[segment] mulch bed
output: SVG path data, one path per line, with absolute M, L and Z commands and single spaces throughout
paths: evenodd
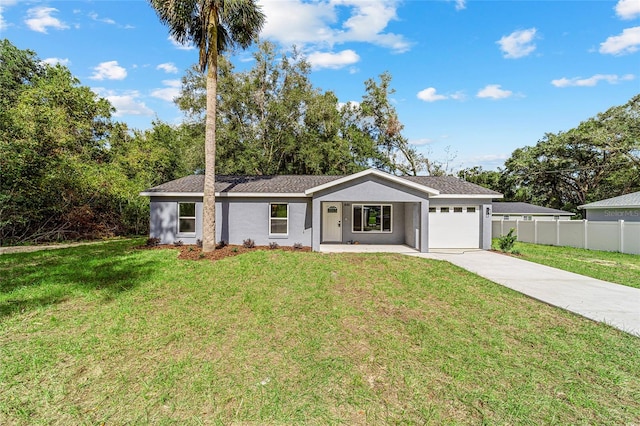
M 283 246 L 273 249 L 268 246 L 256 246 L 253 248 L 247 248 L 241 245 L 227 245 L 223 247 L 218 247 L 214 252 L 203 253 L 201 247 L 194 245 L 184 245 L 178 246 L 171 244 L 148 246 L 140 246 L 139 249 L 174 249 L 179 250 L 178 258 L 185 260 L 209 260 L 214 261 L 243 254 L 249 252 L 258 250 L 273 251 L 285 251 L 310 252 L 311 248 L 306 246 L 301 248 L 295 248 L 287 246 Z

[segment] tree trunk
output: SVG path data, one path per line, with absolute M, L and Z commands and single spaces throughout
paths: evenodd
M 215 168 L 216 146 L 216 114 L 217 92 L 217 46 L 209 46 L 209 51 L 207 81 L 207 102 L 205 126 L 205 172 L 203 204 L 202 252 L 210 252 L 215 250 L 216 242 L 216 222 L 215 218 L 216 214 L 215 203 Z M 213 37 L 212 45 L 216 41 L 216 37 Z

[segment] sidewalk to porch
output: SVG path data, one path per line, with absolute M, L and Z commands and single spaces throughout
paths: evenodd
M 415 254 L 420 251 L 405 245 L 394 245 L 372 244 L 320 244 L 320 252 L 329 253 L 392 253 Z

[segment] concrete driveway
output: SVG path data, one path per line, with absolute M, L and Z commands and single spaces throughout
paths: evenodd
M 444 260 L 497 283 L 544 302 L 567 310 L 596 321 L 602 322 L 629 333 L 640 337 L 640 289 L 624 286 L 595 279 L 490 251 L 477 250 L 464 252 L 407 253 L 408 255 L 426 258 Z

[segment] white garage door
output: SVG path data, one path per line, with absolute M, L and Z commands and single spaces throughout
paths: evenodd
M 429 213 L 429 248 L 480 248 L 480 210 L 479 206 L 452 206 L 431 207 Z

